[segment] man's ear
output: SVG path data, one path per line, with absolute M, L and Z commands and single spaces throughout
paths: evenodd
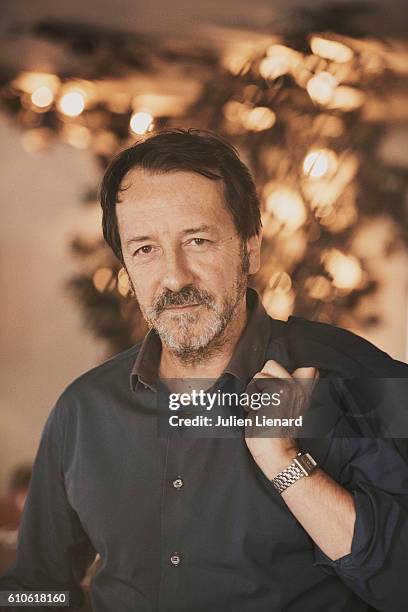
M 255 234 L 248 239 L 246 243 L 248 255 L 249 263 L 249 267 L 248 274 L 253 275 L 257 273 L 260 267 L 260 254 L 262 238 L 262 230 L 260 230 L 259 234 Z

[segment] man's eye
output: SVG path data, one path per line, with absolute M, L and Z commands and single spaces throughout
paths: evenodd
M 134 252 L 134 255 L 146 255 L 151 253 L 153 248 L 151 245 L 146 245 L 141 247 Z
M 204 244 L 209 242 L 208 240 L 201 238 L 193 238 L 190 242 L 196 246 L 201 246 Z

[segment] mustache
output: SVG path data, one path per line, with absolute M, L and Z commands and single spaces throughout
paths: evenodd
M 196 304 L 204 304 L 210 307 L 214 304 L 214 297 L 207 291 L 198 289 L 198 288 L 192 285 L 184 286 L 179 292 L 173 292 L 167 289 L 156 299 L 153 305 L 153 309 L 156 315 L 161 314 L 168 306 L 186 306 Z

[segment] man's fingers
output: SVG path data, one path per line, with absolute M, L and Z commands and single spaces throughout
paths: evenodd
M 317 368 L 313 367 L 303 367 L 295 370 L 292 375 L 294 378 L 301 379 L 308 379 L 312 380 L 319 377 L 319 372 Z
M 290 379 L 291 377 L 290 373 L 280 364 L 273 360 L 268 360 L 264 365 L 260 373 L 255 374 L 254 378 L 270 377 L 277 378 L 286 378 Z
M 313 367 L 306 367 L 298 368 L 291 374 L 280 364 L 276 361 L 272 360 L 268 360 L 265 364 L 261 371 L 255 374 L 254 378 L 270 377 L 277 378 L 285 378 L 289 379 L 293 377 L 299 379 L 308 379 L 312 380 L 319 377 L 319 372 L 317 368 Z

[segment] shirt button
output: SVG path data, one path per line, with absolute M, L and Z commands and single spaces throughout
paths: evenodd
M 170 558 L 171 563 L 175 566 L 179 565 L 181 561 L 181 557 L 180 557 L 179 553 L 173 553 L 173 554 Z
M 183 485 L 184 484 L 182 479 L 179 477 L 175 479 L 172 484 L 175 489 L 180 489 Z

